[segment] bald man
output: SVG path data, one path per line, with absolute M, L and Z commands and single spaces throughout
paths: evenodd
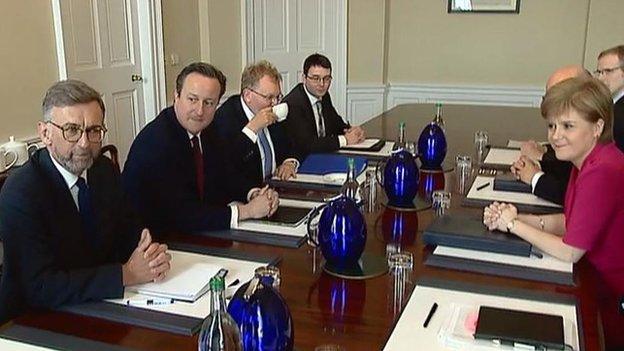
M 521 181 L 531 185 L 532 193 L 541 198 L 563 205 L 571 167 L 570 162 L 557 160 L 552 148 L 543 146 L 532 140 L 524 142 L 521 146 L 521 157 L 512 165 L 511 170 Z M 559 68 L 551 74 L 546 83 L 546 90 L 559 83 L 570 78 L 579 77 L 591 78 L 591 74 L 580 65 L 570 65 Z

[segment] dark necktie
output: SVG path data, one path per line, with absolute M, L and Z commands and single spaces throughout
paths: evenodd
M 266 135 L 266 127 L 257 132 L 259 142 L 264 154 L 263 175 L 263 179 L 268 179 L 272 175 L 272 171 L 273 157 L 267 136 Z
M 78 190 L 78 207 L 81 219 L 81 221 L 86 237 L 96 243 L 97 241 L 97 228 L 96 219 L 92 203 L 92 194 L 83 177 L 79 177 L 77 181 Z
M 197 136 L 193 136 L 191 140 L 192 147 L 196 173 L 196 181 L 197 189 L 200 200 L 203 200 L 204 188 L 204 171 L 203 158 L 201 150 L 199 143 L 199 139 Z
M 325 136 L 324 120 L 322 111 L 321 100 L 319 100 L 315 103 L 318 114 L 318 128 L 317 126 L 318 132 L 318 136 L 322 138 L 322 137 L 326 137 Z

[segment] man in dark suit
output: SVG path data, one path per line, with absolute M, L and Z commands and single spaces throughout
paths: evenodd
M 521 157 L 511 167 L 512 172 L 522 181 L 532 186 L 532 192 L 538 197 L 563 205 L 571 168 L 572 166 L 570 162 L 557 160 L 555 156 L 552 148 L 540 145 L 534 141 L 529 140 L 521 145 Z M 546 90 L 560 82 L 570 78 L 579 77 L 591 78 L 591 76 L 581 65 L 569 65 L 560 68 L 553 73 L 549 78 L 546 85 Z
M 238 174 L 228 162 L 228 152 L 223 146 L 211 124 L 218 103 L 225 90 L 226 77 L 216 68 L 208 64 L 199 62 L 190 64 L 182 70 L 177 79 L 173 106 L 166 108 L 140 132 L 132 144 L 123 173 L 123 185 L 133 203 L 143 219 L 157 233 L 176 231 L 189 232 L 230 228 L 236 221 L 251 218 L 261 218 L 271 214 L 277 209 L 278 201 L 277 193 L 267 188 L 253 190 L 251 184 Z M 242 203 L 247 199 L 252 199 L 247 203 Z M 235 200 L 242 202 L 230 203 Z
M 295 86 L 283 100 L 288 103 L 289 109 L 288 117 L 285 123 L 292 142 L 296 150 L 300 155 L 305 156 L 310 153 L 332 152 L 343 146 L 361 143 L 365 138 L 364 132 L 359 126 L 350 127 L 335 110 L 328 92 L 332 79 L 332 72 L 331 63 L 328 58 L 320 54 L 316 53 L 309 56 L 304 62 L 302 77 L 302 82 Z
M 282 179 L 287 179 L 294 176 L 299 165 L 282 122 L 277 123 L 277 117 L 271 109 L 281 101 L 281 74 L 272 64 L 266 61 L 261 61 L 247 66 L 242 73 L 240 95 L 233 95 L 215 112 L 214 127 L 222 139 L 226 141 L 226 148 L 228 157 L 233 159 L 238 173 L 244 176 L 256 186 L 260 185 L 275 174 Z
M 597 68 L 595 72 L 596 77 L 608 87 L 612 94 L 614 105 L 614 115 L 613 132 L 614 140 L 620 150 L 624 150 L 624 45 L 621 45 L 605 50 L 599 54 L 598 59 Z
M 0 322 L 13 317 L 30 307 L 52 308 L 62 305 L 102 299 L 122 297 L 125 286 L 162 279 L 170 267 L 170 256 L 165 245 L 152 242 L 149 231 L 145 228 L 142 233 L 125 205 L 118 173 L 107 158 L 100 155 L 102 139 L 106 131 L 104 124 L 104 105 L 99 93 L 82 82 L 71 80 L 56 83 L 47 92 L 43 102 L 44 121 L 38 124 L 39 135 L 46 148 L 37 151 L 24 166 L 19 168 L 9 177 L 0 194 L 0 236 L 6 249 L 0 291 Z

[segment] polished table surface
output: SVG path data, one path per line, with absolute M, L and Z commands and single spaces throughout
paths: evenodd
M 573 295 L 579 300 L 585 350 L 600 350 L 600 332 L 590 267 L 582 260 L 575 268 L 576 286 L 565 286 L 429 267 L 423 262 L 432 249 L 424 247 L 420 241 L 422 230 L 432 221 L 432 210 L 405 213 L 409 229 L 401 239 L 391 238 L 387 222 L 394 214 L 379 204 L 376 210 L 366 214 L 368 229 L 366 252 L 385 256 L 388 247 L 400 245 L 402 250 L 411 252 L 414 257 L 414 266 L 403 294 L 395 294 L 393 287 L 393 279 L 389 274 L 366 280 L 346 280 L 328 275 L 322 271 L 322 258 L 320 251 L 305 244 L 297 249 L 292 249 L 228 241 L 185 235 L 171 235 L 168 239 L 203 245 L 210 245 L 257 253 L 276 254 L 283 257 L 279 266 L 282 276 L 281 293 L 289 306 L 295 325 L 295 346 L 297 350 L 313 350 L 317 346 L 325 344 L 338 344 L 345 350 L 379 350 L 383 347 L 410 293 L 418 279 L 432 277 L 505 288 L 516 288 Z M 13 322 L 141 350 L 196 350 L 197 336 L 188 337 L 91 318 L 58 312 L 31 312 Z M 398 107 L 371 121 L 364 126 L 369 135 L 393 139 L 398 121 L 404 119 L 418 130 L 411 130 L 415 137 L 430 118 L 425 116 L 420 125 L 412 120 L 414 111 L 433 111 L 433 105 L 408 105 Z M 481 122 L 465 122 L 465 130 L 450 126 L 452 118 L 447 118 L 447 129 L 450 144 L 467 134 L 471 135 Z M 484 113 L 510 113 L 504 108 L 491 108 L 464 106 L 467 111 L 480 115 Z M 481 210 L 460 208 L 461 195 L 453 194 L 451 211 L 467 211 L 478 215 Z M 513 109 L 513 112 L 537 119 L 536 109 Z M 454 175 L 448 172 L 444 177 L 447 190 L 453 190 Z M 514 138 L 521 139 L 521 131 L 514 130 Z M 464 111 L 463 115 L 468 119 L 470 114 Z

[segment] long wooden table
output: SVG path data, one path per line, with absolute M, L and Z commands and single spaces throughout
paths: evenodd
M 401 311 L 393 292 L 393 280 L 388 274 L 368 280 L 345 280 L 331 276 L 321 270 L 322 258 L 319 250 L 305 245 L 297 249 L 291 249 L 242 243 L 177 234 L 170 236 L 170 240 L 203 245 L 213 245 L 251 252 L 281 255 L 282 286 L 280 290 L 288 305 L 294 321 L 296 350 L 313 350 L 317 345 L 336 344 L 347 350 L 379 350 L 383 347 Z M 404 305 L 418 279 L 432 277 L 509 288 L 517 288 L 574 295 L 579 301 L 585 350 L 600 350 L 601 337 L 594 293 L 591 267 L 582 260 L 575 268 L 577 286 L 572 287 L 435 268 L 424 265 L 424 260 L 431 251 L 420 243 L 421 232 L 433 220 L 432 210 L 409 213 L 411 231 L 398 241 L 404 251 L 410 251 L 414 257 L 414 266 L 405 292 L 402 296 Z M 14 323 L 82 337 L 140 350 L 197 350 L 197 336 L 187 337 L 59 312 L 33 312 L 16 319 Z M 433 105 L 410 105 L 394 108 L 363 126 L 369 135 L 393 139 L 398 121 L 405 119 L 409 125 L 419 125 L 408 132 L 416 137 L 431 116 L 424 111 L 433 111 Z M 470 112 L 479 118 L 509 111 L 504 108 L 466 107 L 456 116 L 451 115 L 455 109 L 445 108 L 449 142 L 472 138 L 472 134 L 481 122 L 470 123 Z M 366 251 L 384 256 L 389 243 L 398 244 L 384 228 L 393 214 L 380 205 L 377 210 L 366 215 L 368 229 Z M 536 123 L 541 123 L 536 109 L 521 108 L 511 111 L 520 116 L 534 118 Z M 445 176 L 446 190 L 454 189 L 454 175 L 448 172 Z M 453 194 L 451 211 L 459 211 L 460 195 Z M 452 124 L 465 118 L 464 128 Z M 464 208 L 460 211 L 471 211 L 477 215 L 481 210 Z M 496 139 L 498 131 L 490 131 Z M 497 128 L 506 128 L 500 122 Z M 414 117 L 422 112 L 423 118 Z M 447 155 L 448 160 L 455 155 Z

